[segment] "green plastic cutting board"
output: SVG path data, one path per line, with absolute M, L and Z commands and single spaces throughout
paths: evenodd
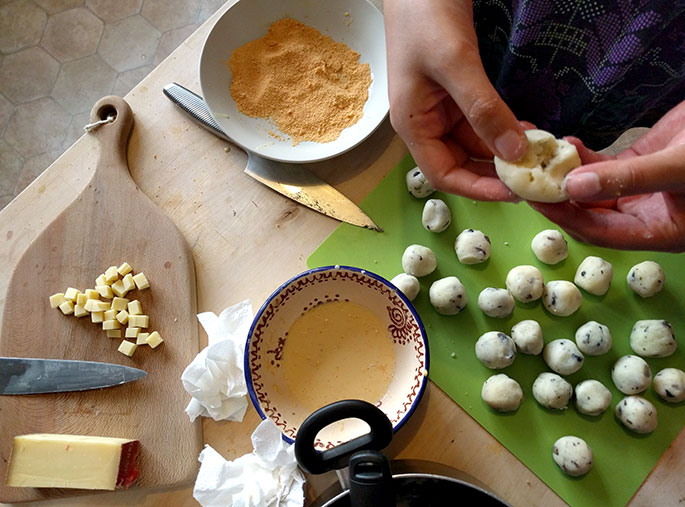
M 653 374 L 666 367 L 685 369 L 685 302 L 685 254 L 616 251 L 578 243 L 568 238 L 569 257 L 553 267 L 539 262 L 530 249 L 531 240 L 540 230 L 557 227 L 524 204 L 478 202 L 451 195 L 436 193 L 429 197 L 443 199 L 452 211 L 452 223 L 447 230 L 437 234 L 425 230 L 420 222 L 425 199 L 416 199 L 407 192 L 404 174 L 415 165 L 408 155 L 367 197 L 360 207 L 385 231 L 380 233 L 342 223 L 308 259 L 309 267 L 340 264 L 360 267 L 390 279 L 402 271 L 401 256 L 406 246 L 417 243 L 430 247 L 436 254 L 439 266 L 434 273 L 421 279 L 421 291 L 413 302 L 426 327 L 429 339 L 431 379 L 526 465 L 571 505 L 625 505 L 681 430 L 685 421 L 685 402 L 675 405 L 664 402 L 650 389 L 642 394 L 658 408 L 659 426 L 651 435 L 640 435 L 625 429 L 614 416 L 614 407 L 623 396 L 611 382 L 610 367 L 620 356 L 633 353 L 629 345 L 629 336 L 634 321 L 642 319 L 666 319 L 672 324 L 680 346 L 670 358 L 647 359 Z M 574 385 L 584 379 L 595 378 L 612 391 L 612 405 L 603 415 L 592 417 L 580 414 L 571 403 L 566 411 L 554 411 L 543 408 L 533 399 L 531 388 L 536 375 L 547 369 L 542 357 L 519 354 L 512 365 L 500 371 L 489 370 L 475 358 L 474 345 L 479 336 L 488 331 L 496 330 L 508 333 L 516 322 L 533 318 L 542 325 L 545 343 L 558 338 L 573 339 L 576 328 L 591 319 L 608 325 L 613 337 L 613 349 L 606 355 L 586 358 L 582 370 L 566 378 Z M 539 302 L 517 305 L 513 314 L 507 319 L 488 318 L 477 307 L 477 296 L 485 286 L 504 287 L 506 274 L 514 265 L 529 264 L 537 266 L 547 281 L 558 279 L 573 280 L 576 268 L 587 255 L 597 255 L 611 262 L 614 268 L 614 277 L 607 295 L 600 297 L 583 292 L 583 303 L 579 311 L 568 317 L 555 317 L 546 312 Z M 552 459 L 552 444 L 563 435 L 575 435 L 585 439 L 594 451 L 595 463 L 591 471 L 581 478 L 570 478 L 557 468 Z M 516 413 L 498 414 L 482 402 L 480 395 L 483 382 L 491 375 L 502 372 L 520 382 L 525 398 Z M 467 308 L 457 316 L 441 316 L 434 311 L 428 300 L 428 289 L 434 280 L 451 275 L 458 276 L 466 288 L 469 301 Z M 655 260 L 661 264 L 666 274 L 665 290 L 652 298 L 642 299 L 626 287 L 626 276 L 631 266 L 643 260 Z M 492 244 L 491 258 L 483 264 L 462 265 L 454 252 L 454 241 L 459 232 L 467 228 L 480 229 L 490 237 Z

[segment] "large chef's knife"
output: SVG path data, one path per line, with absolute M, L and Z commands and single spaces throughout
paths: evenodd
M 263 158 L 246 150 L 248 157 L 245 173 L 281 194 L 325 215 L 350 224 L 380 231 L 381 229 L 355 204 L 341 193 L 300 165 L 288 164 Z M 165 86 L 163 92 L 169 99 L 192 117 L 198 124 L 219 137 L 230 142 L 234 142 L 221 128 L 213 118 L 203 98 L 180 85 L 173 83 Z
M 148 374 L 140 369 L 109 363 L 72 360 L 40 359 L 0 357 L 0 395 L 14 395 L 51 393 L 88 390 L 114 386 L 129 382 L 143 377 Z

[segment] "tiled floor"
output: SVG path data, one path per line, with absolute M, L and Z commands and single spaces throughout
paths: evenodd
M 80 136 L 92 106 L 100 97 L 110 94 L 123 96 L 167 56 L 227 0 L 0 0 L 0 210 L 4 207 Z

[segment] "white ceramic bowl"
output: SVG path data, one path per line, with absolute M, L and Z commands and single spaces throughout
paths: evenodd
M 245 371 L 248 390 L 253 404 L 262 418 L 271 418 L 279 428 L 287 442 L 294 442 L 299 425 L 311 414 L 288 394 L 280 368 L 284 344 L 291 325 L 307 310 L 323 302 L 348 300 L 361 305 L 375 314 L 385 326 L 392 338 L 395 355 L 395 369 L 387 392 L 376 404 L 389 418 L 395 431 L 401 427 L 414 411 L 424 391 L 428 378 L 429 355 L 427 337 L 421 321 L 414 307 L 400 291 L 385 279 L 368 271 L 346 266 L 329 266 L 306 271 L 286 282 L 269 297 L 257 313 L 248 335 L 245 352 Z M 355 419 L 333 424 L 320 431 L 315 447 L 322 449 L 330 448 L 368 432 L 368 424 Z
M 243 148 L 263 157 L 284 162 L 303 163 L 331 158 L 352 148 L 369 136 L 380 124 L 389 112 L 383 14 L 367 0 L 240 0 L 219 18 L 206 39 L 200 59 L 199 76 L 203 96 L 214 119 L 231 139 Z M 235 49 L 266 34 L 269 26 L 283 17 L 290 17 L 316 29 L 338 42 L 343 42 L 361 55 L 360 62 L 370 64 L 373 81 L 369 90 L 369 98 L 364 107 L 363 116 L 356 124 L 345 129 L 337 140 L 328 143 L 302 142 L 293 147 L 289 137 L 281 132 L 270 121 L 247 117 L 238 111 L 229 89 L 232 78 L 227 62 Z M 275 139 L 268 131 L 276 132 L 282 140 Z

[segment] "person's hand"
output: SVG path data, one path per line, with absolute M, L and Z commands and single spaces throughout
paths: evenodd
M 488 80 L 481 61 L 474 27 L 472 2 L 467 0 L 385 0 L 384 7 L 388 61 L 390 116 L 392 125 L 407 145 L 417 164 L 435 189 L 479 200 L 519 200 L 497 177 L 492 160 L 493 154 L 507 160 L 517 160 L 525 153 L 527 142 L 521 125 Z M 476 162 L 472 158 L 487 159 Z
M 531 203 L 532 207 L 560 226 L 576 239 L 602 246 L 633 250 L 656 250 L 678 252 L 685 251 L 685 100 L 661 118 L 658 123 L 628 149 L 613 157 L 602 155 L 589 150 L 577 138 L 566 138 L 578 148 L 583 165 L 567 175 L 566 186 L 570 201 L 558 204 Z

